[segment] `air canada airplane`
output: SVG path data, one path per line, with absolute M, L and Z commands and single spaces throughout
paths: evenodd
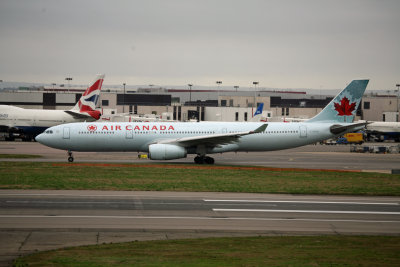
M 22 133 L 27 140 L 41 133 L 49 127 L 64 123 L 88 121 L 94 121 L 99 119 L 101 115 L 101 111 L 95 110 L 98 101 L 105 74 L 97 75 L 97 77 L 93 82 L 86 90 L 74 107 L 70 110 L 54 110 L 32 109 L 26 109 L 18 107 L 6 105 L 0 105 L 0 129 L 3 131 L 9 132 L 11 138 L 13 133 Z
M 129 151 L 148 152 L 149 159 L 156 160 L 167 160 L 184 158 L 189 154 L 196 154 L 194 161 L 198 164 L 214 164 L 214 158 L 205 155 L 215 153 L 247 151 L 268 151 L 292 148 L 314 143 L 341 135 L 348 132 L 362 129 L 367 123 L 353 123 L 357 109 L 369 80 L 354 80 L 327 105 L 319 114 L 307 121 L 299 123 L 231 122 L 184 122 L 116 123 L 74 123 L 55 126 L 48 129 L 36 138 L 37 141 L 47 146 L 68 151 L 69 155 L 68 161 L 73 162 L 72 151 L 96 152 L 101 151 Z

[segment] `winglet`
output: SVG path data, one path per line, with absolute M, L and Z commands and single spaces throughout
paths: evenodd
M 264 132 L 266 129 L 268 125 L 269 124 L 264 124 L 262 125 L 253 131 L 250 132 L 250 134 L 259 133 Z

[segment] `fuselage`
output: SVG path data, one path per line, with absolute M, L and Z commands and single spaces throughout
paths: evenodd
M 179 140 L 181 138 L 204 136 L 249 131 L 256 129 L 266 123 L 216 122 L 188 122 L 184 123 L 176 122 L 165 122 L 143 123 L 74 123 L 56 126 L 43 133 L 46 138 L 45 144 L 51 147 L 61 149 L 73 151 L 131 151 L 148 152 L 150 145 L 173 139 Z M 206 154 L 219 153 L 233 151 L 265 151 L 285 149 L 310 144 L 330 138 L 334 136 L 330 131 L 330 127 L 333 123 L 269 123 L 264 132 L 252 134 L 240 137 L 237 141 L 224 144 L 219 144 L 215 146 L 207 146 Z M 187 153 L 192 154 L 196 153 L 196 147 L 187 147 Z
M 400 122 L 372 122 L 366 126 L 366 128 L 368 131 L 380 133 L 396 133 L 400 134 Z

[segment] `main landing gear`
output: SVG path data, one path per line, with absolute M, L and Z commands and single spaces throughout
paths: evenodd
M 204 156 L 197 156 L 194 158 L 194 162 L 197 164 L 214 164 L 214 159 L 212 157 Z
M 67 152 L 69 157 L 68 158 L 68 162 L 73 162 L 74 160 L 72 153 L 72 151 L 68 150 Z

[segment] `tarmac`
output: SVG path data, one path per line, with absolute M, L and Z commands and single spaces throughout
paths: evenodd
M 158 221 L 153 218 L 138 227 L 132 227 L 136 222 L 128 222 L 123 226 L 119 225 L 121 219 L 106 221 L 111 218 L 104 219 L 105 225 L 95 226 L 100 221 L 96 219 L 93 227 L 78 223 L 89 219 L 70 218 L 71 223 L 57 223 L 51 226 L 45 225 L 60 216 L 66 216 L 56 211 L 69 210 L 72 216 L 81 216 L 92 212 L 92 209 L 78 211 L 67 208 L 56 207 L 49 212 L 49 208 L 35 209 L 25 207 L 23 211 L 16 209 L 14 214 L 10 214 L 10 209 L 2 207 L 0 220 L 0 266 L 9 266 L 12 260 L 19 256 L 41 251 L 73 246 L 133 241 L 212 237 L 223 236 L 276 235 L 355 234 L 383 234 L 398 235 L 395 229 L 400 229 L 397 215 L 381 220 L 376 217 L 368 218 L 373 221 L 378 220 L 381 225 L 386 222 L 388 226 L 381 231 L 375 230 L 367 230 L 370 223 L 366 222 L 361 224 L 349 223 L 350 226 L 360 230 L 355 232 L 350 228 L 346 230 L 342 224 L 337 225 L 332 221 L 337 215 L 323 219 L 328 221 L 319 226 L 306 223 L 300 224 L 295 222 L 300 228 L 290 228 L 290 222 L 283 223 L 280 221 L 256 224 L 254 228 L 239 227 L 235 223 L 228 227 L 219 220 L 210 220 L 212 227 L 197 226 L 184 228 L 180 226 L 180 222 L 173 222 L 176 227 L 168 226 L 162 227 L 165 221 L 160 221 L 157 227 L 150 227 L 152 221 Z M 350 153 L 350 146 L 343 145 L 337 146 L 311 145 L 298 148 L 280 151 L 266 152 L 228 153 L 212 155 L 215 159 L 217 165 L 258 166 L 288 168 L 330 169 L 389 173 L 400 168 L 400 154 Z M 0 142 L 0 154 L 33 154 L 43 156 L 36 159 L 0 159 L 0 161 L 46 161 L 67 163 L 67 152 L 46 147 L 34 142 Z M 160 162 L 137 158 L 139 153 L 133 152 L 91 153 L 74 153 L 75 162 L 143 163 L 150 164 Z M 206 219 L 199 219 L 202 223 L 209 217 L 226 216 L 236 218 L 235 214 L 221 214 L 221 212 L 202 217 L 203 211 L 196 211 L 190 216 L 199 216 Z M 3 195 L 11 193 L 23 195 L 30 192 L 23 190 L 19 191 L 1 190 L 4 201 L 10 201 L 10 197 Z M 175 164 L 184 164 L 193 163 L 193 155 L 188 158 L 168 161 Z M 44 211 L 42 220 L 28 217 L 36 214 L 40 209 Z M 165 213 L 159 209 L 152 216 L 156 217 Z M 31 192 L 38 195 L 40 200 L 46 192 Z M 294 214 L 283 214 L 280 218 L 292 217 Z M 141 192 L 140 197 L 134 196 L 136 200 L 141 199 L 146 192 Z M 399 198 L 393 198 L 394 203 L 400 204 Z M 376 199 L 368 199 L 367 202 L 380 201 Z M 16 215 L 20 213 L 21 217 L 7 217 Z M 63 222 L 67 219 L 63 217 L 58 218 Z M 288 228 L 278 228 L 288 224 Z M 302 216 L 301 220 L 311 218 Z M 131 220 L 143 220 L 135 217 Z M 142 214 L 147 212 L 139 209 Z M 95 192 L 100 195 L 105 192 Z M 53 194 L 60 194 L 59 190 Z M 108 195 L 116 192 L 107 192 Z M 282 197 L 281 194 L 273 197 Z M 114 213 L 106 216 L 115 216 Z M 107 226 L 108 221 L 113 223 Z M 355 218 L 359 221 L 365 219 Z M 353 220 L 346 217 L 345 220 Z
M 350 153 L 351 145 L 324 145 L 316 144 L 290 149 L 277 151 L 263 152 L 241 152 L 237 153 L 233 152 L 209 155 L 215 159 L 215 165 L 222 165 L 257 166 L 287 168 L 354 170 L 372 172 L 391 173 L 393 169 L 400 169 L 400 154 L 360 153 Z M 31 154 L 43 156 L 41 158 L 35 159 L 12 159 L 2 158 L 0 161 L 37 161 L 60 162 L 67 162 L 67 152 L 47 147 L 35 142 L 0 142 L 0 154 Z M 139 159 L 138 155 L 146 153 L 128 152 L 74 152 L 74 162 L 99 162 L 122 163 L 155 163 L 164 162 L 182 164 L 193 163 L 194 155 L 188 155 L 188 158 L 165 161 L 154 161 L 147 159 Z M 365 145 L 395 146 L 400 145 L 397 143 L 373 143 Z

